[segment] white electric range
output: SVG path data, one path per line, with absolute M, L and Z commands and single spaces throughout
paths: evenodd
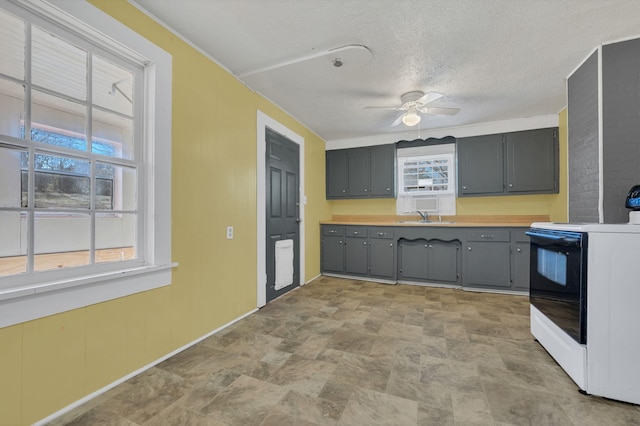
M 584 392 L 640 405 L 640 225 L 624 224 L 552 223 L 534 223 L 528 233 L 531 239 L 531 332 L 535 337 Z

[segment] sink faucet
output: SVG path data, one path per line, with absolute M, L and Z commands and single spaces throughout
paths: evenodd
M 417 212 L 421 217 L 423 222 L 429 222 L 428 216 L 428 212 L 424 211 L 426 212 L 417 211 Z

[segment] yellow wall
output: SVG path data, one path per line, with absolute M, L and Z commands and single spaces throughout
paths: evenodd
M 126 0 L 91 0 L 92 3 L 173 55 L 172 188 L 172 259 L 180 264 L 174 271 L 171 286 L 0 329 L 0 425 L 31 424 L 201 336 L 256 308 L 256 111 L 260 110 L 301 136 L 305 141 L 306 242 L 305 279 L 309 280 L 319 274 L 320 250 L 318 222 L 331 218 L 330 204 L 325 200 L 324 158 L 325 143 L 302 125 L 261 97 L 248 89 L 220 67 L 130 5 Z M 227 225 L 234 225 L 234 240 L 226 240 L 225 231 Z

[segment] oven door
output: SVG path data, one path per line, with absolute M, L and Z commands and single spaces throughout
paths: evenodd
M 565 332 L 579 343 L 586 344 L 586 285 L 587 237 L 586 233 L 564 231 L 556 231 L 532 228 L 527 234 L 531 240 L 530 285 L 530 303 Z

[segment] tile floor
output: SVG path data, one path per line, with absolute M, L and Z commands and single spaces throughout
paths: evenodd
M 323 277 L 284 296 L 242 320 L 52 422 L 56 425 L 253 425 L 272 426 L 350 425 L 640 425 L 640 407 L 581 394 L 571 380 L 529 334 L 528 298 L 522 297 L 418 286 L 379 284 L 354 280 Z

